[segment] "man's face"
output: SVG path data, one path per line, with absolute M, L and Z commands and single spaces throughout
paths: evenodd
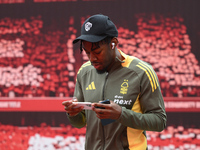
M 104 42 L 93 43 L 85 41 L 82 42 L 83 49 L 86 53 L 92 65 L 99 71 L 108 71 L 110 68 L 115 59 L 115 53 L 113 49 L 111 49 L 110 44 L 108 44 Z

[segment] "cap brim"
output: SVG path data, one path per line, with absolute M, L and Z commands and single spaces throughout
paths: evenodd
M 82 40 L 94 43 L 94 42 L 98 42 L 102 40 L 108 36 L 106 35 L 97 35 L 99 36 L 95 35 L 82 35 L 78 37 L 73 41 L 73 44 L 77 43 L 79 40 Z

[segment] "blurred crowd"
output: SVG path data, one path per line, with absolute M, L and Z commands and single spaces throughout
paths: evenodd
M 45 123 L 42 123 L 41 126 L 27 127 L 20 127 L 9 125 L 0 125 L 0 150 L 20 150 L 24 149 L 31 150 L 50 150 L 48 149 L 55 150 L 84 150 L 85 136 L 86 128 L 77 129 L 69 125 L 66 126 L 62 124 L 58 127 L 53 127 L 49 126 Z M 182 126 L 174 127 L 169 125 L 164 131 L 160 132 L 155 132 L 147 131 L 147 135 L 148 149 L 151 150 L 200 150 L 200 128 L 185 128 Z
M 195 56 L 191 51 L 191 42 L 189 36 L 187 32 L 187 28 L 184 24 L 184 19 L 179 16 L 172 17 L 168 17 L 158 14 L 152 14 L 148 15 L 144 14 L 136 14 L 137 21 L 137 25 L 138 29 L 137 33 L 128 30 L 121 27 L 119 29 L 119 35 L 120 47 L 124 52 L 137 57 L 151 64 L 158 75 L 162 92 L 165 97 L 191 97 L 196 96 L 200 97 L 200 64 Z
M 0 36 L 0 84 L 0 93 L 2 97 L 47 97 L 51 96 L 56 97 L 67 97 L 72 96 L 75 82 L 74 78 L 75 74 L 74 67 L 75 59 L 73 53 L 73 47 L 71 41 L 74 37 L 73 35 L 76 30 L 69 26 L 68 31 L 53 30 L 45 31 L 44 34 L 41 30 L 43 22 L 40 16 L 36 17 L 32 17 L 30 20 L 26 19 L 15 19 L 7 18 L 0 20 L 0 25 L 1 29 Z
M 0 19 L 0 97 L 69 97 L 73 96 L 77 67 L 76 69 L 77 63 L 81 63 L 87 61 L 88 59 L 85 53 L 82 54 L 82 58 L 75 56 L 75 49 L 72 44 L 73 39 L 75 39 L 77 31 L 75 27 L 73 17 L 66 21 L 66 27 L 61 29 L 54 25 L 53 24 L 46 27 L 41 16 L 36 17 L 24 18 L 10 18 L 8 17 Z M 170 17 L 156 14 L 138 14 L 135 16 L 137 19 L 137 31 L 132 31 L 122 27 L 118 27 L 119 33 L 119 48 L 126 53 L 139 58 L 151 64 L 158 75 L 162 92 L 164 97 L 200 97 L 200 64 L 191 50 L 191 41 L 187 32 L 187 28 L 184 24 L 184 19 L 179 16 L 174 16 Z

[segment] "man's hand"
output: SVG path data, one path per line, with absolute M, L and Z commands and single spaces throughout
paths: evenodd
M 94 103 L 92 104 L 93 108 L 92 110 L 95 111 L 96 114 L 99 119 L 113 119 L 117 120 L 120 117 L 122 109 L 121 106 L 120 107 L 117 103 L 116 105 L 113 101 L 110 101 L 110 104 Z M 94 108 L 97 107 L 102 107 L 105 109 L 98 108 Z
M 72 102 L 78 102 L 76 98 L 74 98 L 71 100 L 62 102 L 62 106 L 63 104 L 65 106 L 64 110 L 65 108 L 66 112 L 67 113 L 71 116 L 75 116 L 84 109 L 82 108 L 84 107 L 76 107 L 77 104 Z

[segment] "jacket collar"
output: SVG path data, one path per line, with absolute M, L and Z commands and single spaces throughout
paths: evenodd
M 126 59 L 127 59 L 127 55 L 120 50 L 118 48 L 118 50 L 123 58 L 125 59 L 123 60 L 121 60 L 117 57 L 115 58 L 115 62 L 112 67 L 109 71 L 109 73 L 112 72 L 117 69 L 121 67 L 123 62 L 124 64 Z

